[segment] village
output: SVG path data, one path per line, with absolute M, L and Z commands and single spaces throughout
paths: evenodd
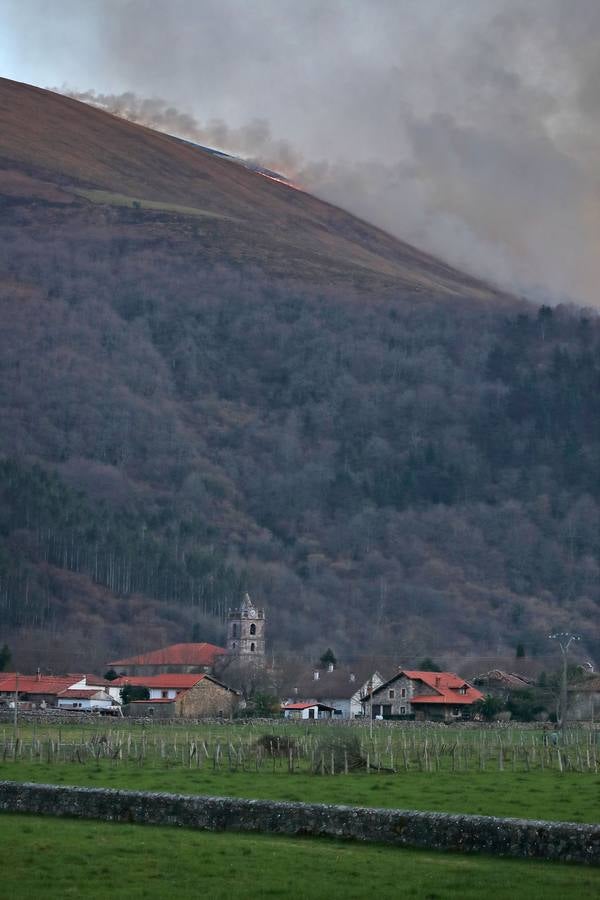
M 257 608 L 246 592 L 239 606 L 228 612 L 226 648 L 205 642 L 179 643 L 129 657 L 108 661 L 103 676 L 89 673 L 56 674 L 0 672 L 0 710 L 11 715 L 44 713 L 128 717 L 153 720 L 197 720 L 211 718 L 278 717 L 289 720 L 351 720 L 452 723 L 489 720 L 563 721 L 562 704 L 570 721 L 595 722 L 600 714 L 600 678 L 591 664 L 571 668 L 565 705 L 558 676 L 549 680 L 545 672 L 535 675 L 536 665 L 522 658 L 516 660 L 520 673 L 496 668 L 464 675 L 442 670 L 429 658 L 417 668 L 395 665 L 390 673 L 388 662 L 362 658 L 351 665 L 339 665 L 330 647 L 315 664 L 282 667 L 267 659 L 265 639 L 266 616 L 263 608 Z

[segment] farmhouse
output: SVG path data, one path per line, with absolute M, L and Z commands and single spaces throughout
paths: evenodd
M 508 700 L 513 692 L 527 690 L 535 685 L 535 680 L 519 673 L 508 672 L 500 669 L 495 669 L 488 672 L 475 676 L 472 680 L 474 686 L 484 689 L 486 693 L 504 700 Z
M 217 659 L 227 653 L 225 649 L 210 643 L 181 643 L 172 645 L 156 650 L 123 659 L 112 661 L 107 664 L 108 668 L 113 669 L 120 675 L 137 676 L 146 675 L 157 675 L 169 673 L 189 674 L 194 673 L 211 673 Z
M 468 717 L 470 707 L 478 700 L 483 699 L 483 694 L 463 679 L 451 672 L 434 672 L 411 670 L 399 670 L 392 678 L 373 690 L 366 693 L 362 700 L 363 707 L 366 715 L 370 715 L 374 718 L 399 718 L 432 719 L 447 721 Z
M 113 681 L 115 689 L 120 689 L 127 684 L 134 686 L 146 687 L 151 695 L 148 699 L 131 701 L 126 708 L 126 713 L 135 716 L 153 716 L 157 718 L 194 718 L 231 716 L 241 699 L 239 693 L 208 674 L 192 674 L 184 675 L 176 673 L 171 675 L 143 676 L 126 676 Z
M 324 669 L 316 669 L 298 676 L 289 685 L 287 703 L 294 703 L 300 698 L 318 702 L 334 708 L 334 717 L 348 719 L 363 715 L 361 699 L 366 693 L 382 684 L 384 680 L 378 672 L 374 672 L 366 667 L 339 668 L 331 664 Z
M 66 689 L 57 695 L 57 704 L 59 709 L 76 709 L 84 711 L 88 710 L 106 710 L 111 709 L 114 705 L 112 697 L 106 692 L 102 690 L 79 688 L 81 689 Z
M 25 702 L 34 707 L 44 708 L 48 706 L 57 706 L 57 699 L 59 695 L 81 679 L 82 675 L 60 676 L 47 676 L 39 674 L 31 676 L 14 673 L 1 673 L 0 678 L 0 702 L 13 703 L 17 694 L 19 702 Z
M 316 719 L 331 718 L 335 712 L 334 708 L 325 704 L 314 701 L 305 701 L 303 702 L 289 703 L 282 706 L 281 708 L 284 718 L 295 719 Z

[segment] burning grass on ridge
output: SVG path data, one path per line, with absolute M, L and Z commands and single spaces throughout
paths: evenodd
M 235 217 L 200 208 L 130 196 L 114 192 L 99 190 L 72 188 L 71 192 L 94 203 L 126 207 L 134 209 L 141 209 L 171 212 L 192 216 L 214 218 L 233 221 L 241 221 Z

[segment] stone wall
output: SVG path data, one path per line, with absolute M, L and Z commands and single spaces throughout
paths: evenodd
M 10 782 L 0 782 L 0 811 L 145 824 L 172 825 L 214 831 L 261 832 L 294 836 L 325 836 L 432 850 L 488 853 L 497 856 L 554 860 L 600 865 L 600 826 L 475 816 L 313 804 L 221 798 Z

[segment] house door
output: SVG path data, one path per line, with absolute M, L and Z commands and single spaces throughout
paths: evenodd
M 312 708 L 308 710 L 308 718 L 310 719 L 314 719 L 315 717 L 315 712 L 314 708 Z

